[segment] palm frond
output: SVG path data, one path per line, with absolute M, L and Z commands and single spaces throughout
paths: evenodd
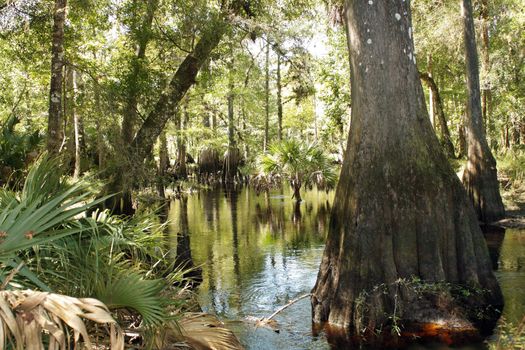
M 183 341 L 190 345 L 194 350 L 206 350 L 210 349 L 221 350 L 242 350 L 244 348 L 237 338 L 229 329 L 225 328 L 223 323 L 218 320 L 215 316 L 203 313 L 188 313 L 183 316 L 179 323 L 182 330 L 182 335 Z
M 48 345 L 48 349 L 65 350 L 70 348 L 71 341 L 75 347 L 82 341 L 88 349 L 92 347 L 92 341 L 89 336 L 88 329 L 90 322 L 109 325 L 110 345 L 111 349 L 124 349 L 123 333 L 119 330 L 109 311 L 100 301 L 93 299 L 79 299 L 67 296 L 50 293 L 27 290 L 25 291 L 0 291 L 0 343 L 2 350 L 11 347 L 17 350 L 28 349 L 44 349 L 44 340 Z
M 135 272 L 129 272 L 119 271 L 108 277 L 107 281 L 98 280 L 99 284 L 95 286 L 94 295 L 103 302 L 111 309 L 129 308 L 134 310 L 141 315 L 145 326 L 153 326 L 160 325 L 168 321 L 170 318 L 167 308 L 168 299 L 162 296 L 162 292 L 165 287 L 163 280 L 146 280 L 139 274 Z

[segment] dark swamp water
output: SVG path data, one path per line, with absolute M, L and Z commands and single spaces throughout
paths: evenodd
M 204 191 L 188 197 L 187 201 L 173 201 L 169 216 L 172 223 L 172 233 L 178 233 L 182 224 L 187 226 L 192 256 L 195 264 L 202 267 L 203 281 L 198 290 L 198 299 L 204 311 L 215 314 L 233 330 L 247 349 L 332 349 L 323 334 L 316 336 L 312 335 L 310 301 L 307 297 L 275 316 L 280 333 L 261 327 L 256 328 L 254 324 L 246 320 L 247 317 L 267 317 L 281 306 L 302 295 L 309 293 L 314 284 L 323 250 L 333 193 L 310 191 L 304 193 L 304 200 L 299 207 L 295 206 L 288 190 L 276 190 L 267 195 L 257 195 L 253 190 L 245 189 L 228 193 L 220 189 Z M 507 229 L 507 231 L 488 229 L 486 236 L 494 266 L 504 294 L 506 305 L 503 314 L 506 320 L 517 324 L 525 313 L 525 231 Z M 449 349 L 443 345 L 415 345 L 410 349 Z M 478 344 L 458 349 L 486 349 L 486 345 Z

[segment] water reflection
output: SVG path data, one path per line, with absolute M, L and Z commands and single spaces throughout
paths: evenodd
M 249 189 L 232 189 L 225 191 L 214 189 L 189 197 L 187 202 L 173 202 L 170 214 L 170 219 L 183 224 L 185 215 L 192 257 L 195 264 L 202 266 L 204 279 L 198 290 L 199 301 L 205 311 L 217 314 L 236 332 L 248 349 L 330 349 L 325 337 L 312 337 L 310 301 L 305 299 L 276 316 L 281 332 L 277 334 L 270 330 L 256 327 L 245 320 L 245 316 L 267 317 L 280 306 L 301 295 L 309 292 L 314 285 L 324 245 L 333 193 L 310 191 L 305 193 L 303 202 L 297 207 L 287 189 L 262 193 L 258 196 Z M 525 232 L 514 230 L 501 231 L 486 231 L 487 240 L 494 266 L 504 294 L 506 305 L 503 316 L 515 322 L 524 316 L 525 309 Z M 413 349 L 448 349 L 442 346 L 435 347 L 427 346 Z M 482 349 L 481 344 L 462 349 Z

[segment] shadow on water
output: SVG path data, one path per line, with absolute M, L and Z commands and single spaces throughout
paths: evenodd
M 304 201 L 297 205 L 287 189 L 262 193 L 258 196 L 248 188 L 226 190 L 216 189 L 201 192 L 197 195 L 188 197 L 187 202 L 173 202 L 170 212 L 173 233 L 187 233 L 187 240 L 183 239 L 181 244 L 191 247 L 191 257 L 196 265 L 203 268 L 203 280 L 198 289 L 199 301 L 204 310 L 218 315 L 239 337 L 247 349 L 331 349 L 324 334 L 312 335 L 311 312 L 309 298 L 304 299 L 276 316 L 280 333 L 261 327 L 257 328 L 247 320 L 248 316 L 267 317 L 278 308 L 299 296 L 309 292 L 315 283 L 328 225 L 333 193 L 310 191 L 304 193 Z M 508 321 L 518 322 L 525 312 L 525 231 L 484 228 L 491 258 L 504 294 L 506 305 L 503 315 Z M 409 349 L 448 349 L 445 345 L 414 345 Z M 478 344 L 458 349 L 485 349 L 483 345 Z

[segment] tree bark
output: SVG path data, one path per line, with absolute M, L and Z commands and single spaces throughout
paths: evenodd
M 443 107 L 442 99 L 437 86 L 434 80 L 430 74 L 420 72 L 419 75 L 421 79 L 427 84 L 431 92 L 431 98 L 433 102 L 430 108 L 434 107 L 437 115 L 440 126 L 441 134 L 444 146 L 445 151 L 448 157 L 455 158 L 455 153 L 453 144 L 451 140 L 451 137 Z
M 282 141 L 282 127 L 283 115 L 282 94 L 281 71 L 281 58 L 278 52 L 277 53 L 277 106 L 278 128 L 278 142 Z
M 467 133 L 467 164 L 463 176 L 463 182 L 473 203 L 479 219 L 487 223 L 498 220 L 504 217 L 505 211 L 499 191 L 499 185 L 497 177 L 496 161 L 488 145 L 483 127 L 480 97 L 479 70 L 472 10 L 471 0 L 461 0 L 464 32 L 465 55 L 467 79 L 468 96 L 466 125 Z
M 270 96 L 269 87 L 269 63 L 270 49 L 270 45 L 268 42 L 266 45 L 266 49 L 265 72 L 265 123 L 263 147 L 263 151 L 266 152 L 268 148 L 269 144 L 269 94 Z
M 49 99 L 48 129 L 47 142 L 47 149 L 50 154 L 58 154 L 62 140 L 62 123 L 63 119 L 62 102 L 62 89 L 64 58 L 64 25 L 66 14 L 67 0 L 55 0 L 53 16 L 52 49 L 50 90 Z
M 502 306 L 502 297 L 475 213 L 465 191 L 442 151 L 431 125 L 413 53 L 412 27 L 409 0 L 379 1 L 346 0 L 345 13 L 351 67 L 352 121 L 343 165 L 332 208 L 327 241 L 316 284 L 312 292 L 312 311 L 314 323 L 331 325 L 330 330 L 339 330 L 346 340 L 379 341 L 378 329 L 385 338 L 398 326 L 421 331 L 428 325 L 453 328 L 456 324 L 473 331 L 475 326 L 493 327 L 497 315 L 489 315 L 486 324 L 468 311 Z M 465 301 L 451 289 L 443 288 L 438 291 L 421 292 L 422 285 L 436 288 L 445 282 L 467 289 L 474 287 L 487 291 Z M 401 343 L 406 338 L 393 338 Z

